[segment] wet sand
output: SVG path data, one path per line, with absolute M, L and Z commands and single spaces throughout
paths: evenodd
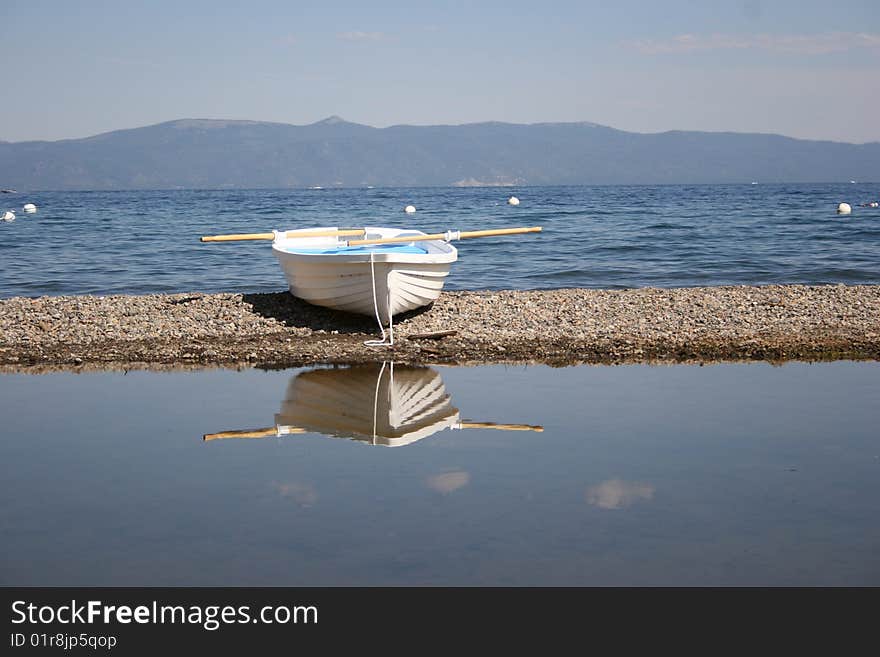
M 363 341 L 379 338 L 376 320 L 307 305 L 286 292 L 250 294 L 176 294 L 13 298 L 0 300 L 0 369 L 4 372 L 97 369 L 164 368 L 247 365 L 271 368 L 323 363 L 348 363 L 390 360 L 412 363 L 544 363 L 554 365 L 590 363 L 880 359 L 880 285 L 771 285 L 693 288 L 613 290 L 571 289 L 527 291 L 446 292 L 430 307 L 396 318 L 394 348 L 367 347 Z

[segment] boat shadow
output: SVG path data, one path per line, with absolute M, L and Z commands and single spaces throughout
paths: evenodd
M 335 331 L 346 334 L 373 334 L 377 329 L 377 323 L 375 318 L 312 305 L 296 297 L 286 292 L 243 294 L 243 301 L 251 306 L 255 314 L 278 321 L 291 328 L 306 328 L 315 331 Z M 394 316 L 394 325 L 428 311 L 434 304 L 429 305 Z

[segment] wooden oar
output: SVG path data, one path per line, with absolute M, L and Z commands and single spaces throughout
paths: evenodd
M 279 433 L 279 427 L 268 427 L 264 428 L 251 430 L 236 430 L 207 434 L 203 435 L 203 440 L 207 441 L 219 439 L 236 438 L 261 438 L 275 436 Z M 284 427 L 282 433 L 293 434 L 297 434 L 306 433 L 306 430 L 296 427 Z
M 544 428 L 540 425 L 516 424 L 506 424 L 487 422 L 477 422 L 465 420 L 460 423 L 459 427 L 462 429 L 494 429 L 508 431 L 528 431 L 543 432 Z
M 416 241 L 439 240 L 451 240 L 486 237 L 527 233 L 541 232 L 542 227 L 525 227 L 521 228 L 513 228 L 473 231 L 451 231 L 427 235 L 411 235 L 389 238 L 354 240 L 347 241 L 347 246 L 356 246 L 376 244 L 405 243 Z
M 202 435 L 204 441 L 233 438 L 261 438 L 279 435 L 309 433 L 305 428 L 286 426 L 271 427 L 249 430 L 235 430 Z M 543 426 L 522 424 L 506 424 L 487 422 L 464 421 L 456 425 L 459 429 L 494 429 L 508 431 L 528 431 L 543 432 Z
M 275 240 L 275 233 L 270 232 L 268 233 L 233 234 L 206 236 L 200 238 L 200 242 L 215 242 L 234 241 L 257 240 Z M 350 236 L 365 235 L 364 229 L 341 229 L 339 230 L 313 231 L 305 231 L 301 232 L 293 231 L 287 231 L 284 233 L 286 237 L 298 237 L 309 238 L 313 237 Z

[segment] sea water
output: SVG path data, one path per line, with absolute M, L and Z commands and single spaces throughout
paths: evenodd
M 200 243 L 201 235 L 256 232 L 322 226 L 357 227 L 367 225 L 413 228 L 429 232 L 476 230 L 521 226 L 542 226 L 542 233 L 458 241 L 459 256 L 446 283 L 446 290 L 508 289 L 665 287 L 738 284 L 803 283 L 880 283 L 880 209 L 860 206 L 880 197 L 880 184 L 789 184 L 616 186 L 278 190 L 207 190 L 21 193 L 0 198 L 9 206 L 31 202 L 38 206 L 37 214 L 19 214 L 13 223 L 0 223 L 0 297 L 44 295 L 179 292 L 266 292 L 287 289 L 268 242 Z M 837 215 L 836 207 L 843 200 L 854 206 L 851 215 Z M 517 206 L 506 203 L 513 194 L 521 200 Z M 405 214 L 404 206 L 414 204 L 416 214 Z

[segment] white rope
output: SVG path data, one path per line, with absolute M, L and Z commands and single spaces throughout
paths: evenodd
M 394 342 L 392 313 L 390 299 L 388 299 L 388 309 L 389 335 L 387 335 L 380 317 L 378 306 L 374 262 L 374 256 L 375 252 L 371 250 L 370 255 L 372 290 L 375 315 L 381 332 L 382 340 L 369 340 L 364 342 L 365 346 L 376 347 L 384 346 L 387 347 L 393 346 Z
M 447 242 L 453 241 L 457 241 L 461 239 L 460 235 L 460 231 L 456 230 L 455 231 L 451 230 L 447 230 L 444 234 L 444 240 Z
M 386 361 L 383 361 L 378 377 L 374 393 L 374 416 L 373 429 L 372 444 L 376 445 L 377 423 L 378 395 L 382 377 L 386 366 Z M 393 368 L 393 361 L 392 366 Z

